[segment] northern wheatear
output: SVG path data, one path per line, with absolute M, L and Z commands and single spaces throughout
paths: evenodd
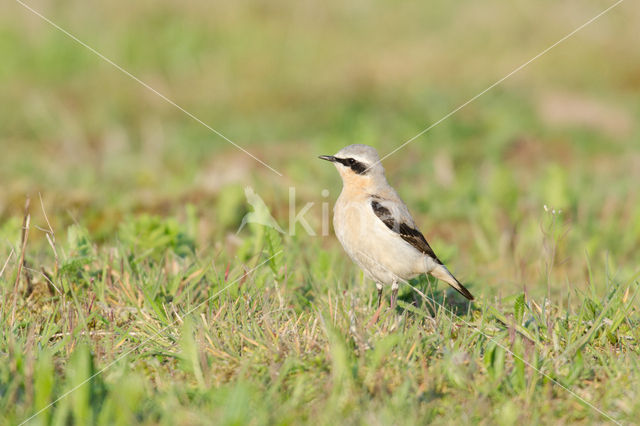
M 406 206 L 394 189 L 387 183 L 377 151 L 368 145 L 355 144 L 344 148 L 334 155 L 324 155 L 320 158 L 334 163 L 343 181 L 343 188 L 334 208 L 333 223 L 336 235 L 349 256 L 376 284 L 378 292 L 378 307 L 381 303 L 383 285 L 392 284 L 391 307 L 395 308 L 399 281 L 404 281 L 421 274 L 429 274 L 446 282 L 468 299 L 473 301 L 473 296 L 449 271 L 438 258 L 416 225 Z

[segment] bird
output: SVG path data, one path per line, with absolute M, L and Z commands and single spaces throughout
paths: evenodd
M 399 284 L 422 274 L 428 274 L 447 283 L 469 300 L 474 300 L 473 296 L 454 276 L 437 256 L 417 226 L 406 205 L 391 185 L 387 182 L 381 161 L 375 148 L 361 144 L 353 144 L 345 147 L 333 155 L 322 155 L 318 158 L 334 163 L 342 179 L 343 187 L 334 207 L 333 224 L 335 234 L 346 252 L 356 265 L 362 269 L 366 276 L 375 282 L 378 293 L 378 313 L 381 307 L 384 286 L 391 284 L 390 308 L 396 307 Z

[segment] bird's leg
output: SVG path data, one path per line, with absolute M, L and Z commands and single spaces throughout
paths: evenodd
M 397 280 L 394 280 L 391 287 L 392 291 L 391 298 L 390 307 L 392 310 L 395 309 L 397 300 L 398 289 L 399 287 Z

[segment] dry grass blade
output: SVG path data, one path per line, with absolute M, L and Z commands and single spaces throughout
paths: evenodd
M 24 208 L 24 213 L 21 236 L 21 250 L 12 297 L 12 303 L 11 318 L 10 323 L 12 328 L 16 320 L 15 319 L 16 309 L 18 297 L 18 289 L 23 268 L 25 265 L 25 253 L 29 234 L 30 220 L 29 205 L 30 207 L 30 198 L 27 197 Z

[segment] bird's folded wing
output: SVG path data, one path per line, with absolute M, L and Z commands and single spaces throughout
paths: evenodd
M 420 231 L 416 229 L 412 219 L 407 209 L 403 204 L 389 200 L 385 200 L 378 197 L 371 197 L 370 204 L 375 215 L 392 231 L 397 233 L 400 237 L 421 252 L 431 257 L 437 264 L 442 264 Z

